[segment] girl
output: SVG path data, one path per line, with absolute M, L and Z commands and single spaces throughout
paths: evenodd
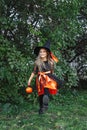
M 36 80 L 36 87 L 38 92 L 39 98 L 39 106 L 40 104 L 39 114 L 42 114 L 46 109 L 47 111 L 49 99 L 49 94 L 56 94 L 58 92 L 57 87 L 58 89 L 58 84 L 60 84 L 60 80 L 53 74 L 54 70 L 54 61 L 58 62 L 58 59 L 54 56 L 50 50 L 50 44 L 48 41 L 44 46 L 40 47 L 36 47 L 34 51 L 34 52 L 37 56 L 37 59 L 36 59 L 34 68 L 28 81 L 28 85 L 29 87 L 34 76 L 35 75 L 37 75 Z

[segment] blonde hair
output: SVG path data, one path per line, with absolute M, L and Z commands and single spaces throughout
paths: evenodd
M 39 71 L 42 71 L 42 67 L 46 68 L 45 63 L 41 60 L 40 55 L 38 55 L 35 61 L 35 65 L 38 66 Z M 50 55 L 50 51 L 49 53 L 46 49 L 47 55 L 47 59 L 48 63 L 51 67 L 52 70 L 54 67 L 54 62 Z

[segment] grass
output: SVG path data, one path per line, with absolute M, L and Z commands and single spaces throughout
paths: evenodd
M 87 130 L 87 91 L 83 91 L 79 92 L 75 91 L 76 92 L 68 92 L 64 93 L 64 92 L 52 97 L 51 98 L 49 105 L 49 109 L 48 110 L 45 114 L 41 115 L 38 114 L 38 104 L 37 102 L 33 104 L 29 102 L 27 104 L 26 102 L 19 107 L 15 105 L 11 106 L 10 104 L 6 104 L 1 106 L 0 115 L 0 130 L 55 130 Z

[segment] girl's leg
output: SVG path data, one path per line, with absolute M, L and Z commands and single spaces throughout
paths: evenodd
M 39 105 L 40 109 L 39 110 L 39 114 L 43 114 L 45 109 L 46 111 L 48 108 L 49 96 L 49 91 L 46 87 L 44 90 L 44 95 L 40 95 L 39 98 Z
M 43 95 L 40 95 L 39 98 L 39 105 L 40 109 L 39 110 L 39 114 L 43 114 Z
M 48 88 L 46 88 L 44 89 L 44 95 L 41 95 L 39 96 L 39 106 L 40 106 L 40 108 L 43 108 L 43 102 L 44 102 L 44 98 L 46 101 L 45 102 L 48 100 L 47 98 L 49 98 L 49 91 Z M 48 97 L 45 99 L 45 97 Z M 47 99 L 47 100 L 46 100 Z
M 40 108 L 43 108 L 43 95 L 40 95 L 39 98 L 39 104 Z
M 49 97 L 49 92 L 48 88 L 45 88 L 44 91 L 43 102 L 43 106 L 45 109 L 46 111 L 48 109 Z
M 48 95 L 49 97 L 49 90 L 50 89 L 46 88 L 44 90 L 44 95 Z

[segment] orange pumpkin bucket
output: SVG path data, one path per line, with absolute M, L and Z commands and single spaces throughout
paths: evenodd
M 30 93 L 34 92 L 33 91 L 32 87 L 27 87 L 26 89 L 26 93 L 30 94 Z

